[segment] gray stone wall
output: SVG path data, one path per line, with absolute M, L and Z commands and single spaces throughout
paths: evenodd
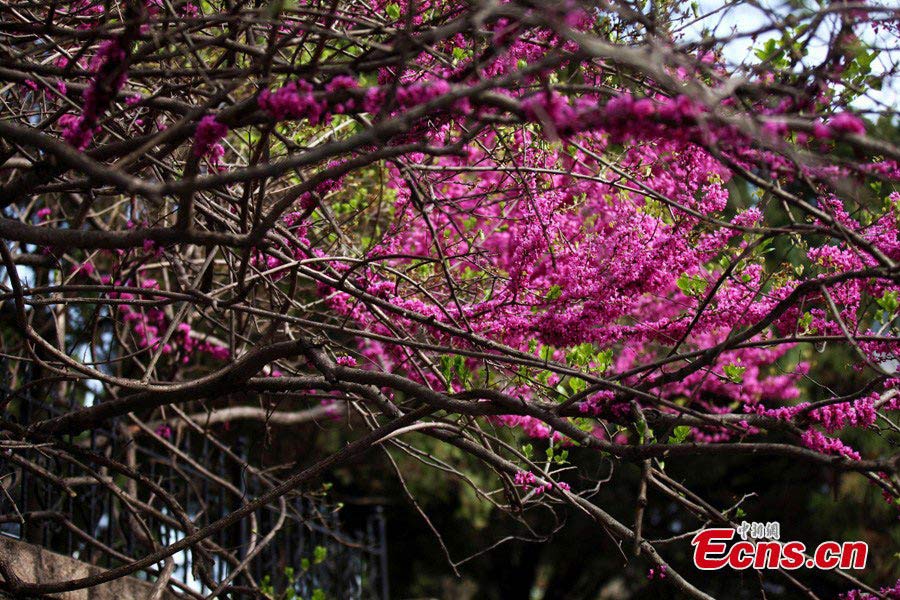
M 15 574 L 24 582 L 54 582 L 82 578 L 102 572 L 102 568 L 90 565 L 69 557 L 51 552 L 43 548 L 0 535 L 0 556 Z M 126 577 L 90 588 L 63 593 L 52 596 L 64 600 L 145 600 L 149 598 L 153 588 L 153 584 L 130 577 Z M 176 600 L 176 595 L 164 591 L 161 600 Z M 0 592 L 0 598 L 10 598 L 5 594 Z

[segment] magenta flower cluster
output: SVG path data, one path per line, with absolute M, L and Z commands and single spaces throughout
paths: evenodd
M 841 455 L 854 460 L 861 460 L 860 454 L 839 439 L 830 437 L 815 429 L 809 429 L 801 435 L 801 439 L 804 445 L 808 448 L 823 454 L 828 454 Z
M 875 423 L 877 416 L 874 404 L 880 396 L 876 393 L 868 397 L 859 399 L 851 403 L 845 402 L 833 404 L 816 409 L 810 412 L 810 418 L 824 427 L 830 434 L 849 426 L 864 428 L 870 427 Z
M 63 130 L 63 138 L 72 145 L 81 150 L 86 148 L 97 131 L 99 119 L 113 101 L 127 79 L 125 65 L 127 54 L 118 38 L 113 38 L 102 43 L 91 64 L 94 75 L 90 83 L 83 93 L 83 107 L 81 116 L 64 115 L 58 120 Z
M 515 474 L 514 482 L 517 487 L 521 487 L 528 491 L 533 491 L 537 496 L 553 489 L 553 484 L 549 482 L 541 484 L 533 472 L 520 471 Z M 563 490 L 570 491 L 570 486 L 564 482 L 558 482 L 556 485 Z
M 378 86 L 359 91 L 356 80 L 348 76 L 337 76 L 327 83 L 322 92 L 316 92 L 313 84 L 305 80 L 292 81 L 275 90 L 263 90 L 258 97 L 259 107 L 278 121 L 290 119 L 307 120 L 312 125 L 330 122 L 333 115 L 346 113 L 360 108 L 368 113 L 377 114 L 387 105 L 403 110 L 426 103 L 450 92 L 450 84 L 443 80 L 413 83 L 395 88 L 387 86 Z
M 840 595 L 841 600 L 900 600 L 900 578 L 891 586 L 881 587 L 878 591 L 879 596 L 860 590 L 853 590 L 845 594 Z
M 201 120 L 197 127 L 194 138 L 194 143 L 192 151 L 195 157 L 208 157 L 213 164 L 217 164 L 219 160 L 224 154 L 224 148 L 219 142 L 224 139 L 228 132 L 228 127 L 224 124 L 218 121 L 214 115 L 206 115 Z
M 258 106 L 277 120 L 296 119 L 307 119 L 311 125 L 329 122 L 333 114 L 340 114 L 355 108 L 355 100 L 347 93 L 358 88 L 356 80 L 348 76 L 337 76 L 324 86 L 324 94 L 316 94 L 312 83 L 302 79 L 290 82 L 274 91 L 264 90 L 259 94 Z M 342 96 L 340 100 L 330 100 Z

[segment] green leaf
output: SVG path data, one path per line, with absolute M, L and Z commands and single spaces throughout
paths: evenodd
M 607 349 L 598 353 L 593 358 L 596 370 L 602 373 L 607 371 L 612 364 L 613 353 L 613 349 Z
M 641 419 L 635 423 L 635 428 L 639 436 L 639 440 L 641 444 L 648 443 L 652 443 L 655 439 L 655 435 L 651 427 L 650 428 L 645 420 Z
M 274 597 L 274 588 L 271 583 L 271 579 L 269 575 L 267 575 L 262 578 L 259 588 L 262 594 L 270 598 Z
M 466 365 L 465 357 L 458 355 L 442 355 L 440 359 L 441 372 L 449 386 L 454 379 L 458 379 L 463 386 L 466 386 L 469 381 L 471 376 L 471 372 Z
M 546 300 L 553 300 L 557 299 L 561 296 L 562 290 L 560 285 L 554 284 L 547 293 L 545 297 Z
M 886 315 L 894 315 L 900 307 L 900 302 L 898 302 L 898 291 L 893 291 L 891 292 L 887 292 L 879 299 L 877 299 L 877 303 L 884 311 Z
M 393 20 L 397 20 L 400 16 L 401 12 L 400 7 L 397 3 L 389 3 L 385 8 L 387 16 Z
M 588 385 L 586 381 L 578 378 L 572 378 L 569 382 L 570 388 L 573 394 L 577 394 L 587 388 Z
M 669 444 L 679 444 L 684 442 L 687 438 L 691 431 L 691 426 L 681 425 L 675 427 L 673 431 L 672 435 L 669 436 L 668 441 Z
M 743 377 L 747 367 L 743 367 L 736 365 L 732 364 L 728 364 L 723 366 L 723 370 L 726 377 L 734 383 L 739 384 L 743 382 Z
M 522 451 L 525 457 L 530 460 L 533 456 L 533 444 L 529 443 L 522 446 Z
M 319 564 L 325 561 L 327 557 L 327 549 L 323 546 L 316 546 L 314 549 L 314 564 Z
M 805 312 L 798 320 L 798 325 L 801 333 L 805 334 L 814 333 L 810 329 L 813 317 L 810 312 Z
M 770 61 L 774 67 L 779 68 L 786 66 L 783 49 L 775 38 L 771 38 L 766 41 L 761 48 L 757 49 L 754 53 L 757 58 L 761 61 Z
M 676 282 L 677 287 L 686 295 L 691 296 L 700 296 L 706 291 L 708 283 L 707 283 L 706 279 L 700 276 L 690 276 L 686 274 L 682 274 Z
M 568 352 L 566 357 L 569 364 L 583 367 L 587 365 L 591 358 L 593 353 L 593 344 L 589 343 L 583 343 L 576 346 Z

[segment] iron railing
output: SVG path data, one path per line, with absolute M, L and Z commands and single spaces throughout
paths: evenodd
M 53 444 L 9 444 L 0 453 L 0 532 L 101 567 L 114 567 L 185 537 L 187 528 L 162 498 L 161 489 L 175 501 L 198 529 L 225 516 L 271 487 L 275 480 L 248 464 L 252 439 L 237 435 L 227 444 L 201 430 L 182 429 L 168 440 L 150 436 L 134 421 L 117 420 L 107 429 L 98 429 L 66 441 L 73 448 L 129 466 L 158 486 L 157 491 L 96 462 L 72 460 L 71 453 L 56 452 Z M 388 599 L 385 519 L 380 507 L 370 511 L 355 531 L 345 531 L 338 509 L 316 497 L 295 493 L 214 534 L 205 545 L 207 570 L 215 583 L 221 582 L 250 556 L 247 567 L 231 581 L 222 597 L 265 597 L 284 598 Z M 209 595 L 211 582 L 200 577 L 196 568 L 197 554 L 194 550 L 174 555 L 175 570 L 169 587 L 189 596 Z M 13 396 L 6 413 L 23 425 L 63 412 L 60 400 L 40 402 L 27 391 Z M 153 581 L 163 564 L 135 575 Z M 279 529 L 269 543 L 258 549 L 264 538 L 274 528 Z

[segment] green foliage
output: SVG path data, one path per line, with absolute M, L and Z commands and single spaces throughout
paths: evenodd
M 694 297 L 702 295 L 706 291 L 708 284 L 706 279 L 700 276 L 691 276 L 684 274 L 677 279 L 676 284 L 677 286 L 685 295 Z
M 296 570 L 289 566 L 284 568 L 285 586 L 285 590 L 279 596 L 276 592 L 270 575 L 265 575 L 261 580 L 259 586 L 260 592 L 265 596 L 274 600 L 294 600 L 298 598 L 296 590 L 297 578 Z M 323 546 L 317 545 L 313 551 L 313 557 L 312 561 L 306 557 L 302 558 L 300 567 L 303 572 L 308 571 L 312 565 L 318 565 L 327 560 L 328 554 L 327 548 Z M 317 587 L 308 599 L 311 600 L 325 600 L 326 596 L 325 591 Z
M 569 365 L 583 367 L 587 365 L 593 354 L 593 344 L 589 343 L 583 343 L 574 347 L 567 353 L 566 358 Z
M 691 427 L 685 425 L 681 425 L 675 427 L 671 435 L 669 436 L 668 441 L 669 444 L 680 444 L 684 442 L 689 435 L 691 431 Z
M 815 328 L 811 328 L 811 324 L 813 318 L 811 313 L 807 311 L 798 319 L 798 324 L 799 330 L 801 334 L 815 334 L 816 332 Z
M 571 390 L 573 394 L 577 394 L 585 390 L 588 386 L 587 382 L 582 379 L 578 378 L 570 378 L 568 383 Z
M 560 465 L 564 464 L 568 461 L 569 451 L 564 449 L 558 453 L 553 456 L 552 460 L 556 463 Z
M 761 61 L 767 63 L 773 67 L 779 69 L 784 69 L 788 67 L 788 59 L 786 53 L 786 49 L 782 41 L 775 38 L 766 40 L 762 46 L 754 51 L 754 55 Z
M 640 419 L 635 422 L 635 429 L 638 434 L 640 444 L 652 444 L 655 440 L 655 434 L 644 419 Z
M 734 383 L 739 384 L 743 382 L 743 377 L 746 370 L 746 367 L 739 366 L 734 364 L 725 364 L 723 368 L 724 373 L 727 378 Z
M 459 47 L 454 47 L 452 53 L 453 58 L 458 61 L 464 60 L 470 58 L 471 58 L 472 52 L 463 48 Z
M 883 296 L 875 301 L 881 309 L 878 313 L 878 319 L 887 322 L 893 321 L 896 317 L 898 308 L 900 308 L 900 302 L 898 302 L 898 294 L 895 290 L 891 292 L 885 292 Z
M 574 366 L 582 368 L 588 368 L 593 363 L 592 368 L 598 372 L 602 373 L 609 369 L 612 363 L 613 353 L 613 349 L 606 349 L 595 353 L 593 344 L 589 343 L 582 343 L 572 348 L 566 355 L 567 362 L 570 366 Z
M 275 598 L 275 593 L 274 588 L 271 582 L 271 577 L 267 574 L 261 579 L 259 586 L 260 593 L 267 597 L 271 598 Z
M 539 356 L 543 361 L 547 362 L 552 359 L 553 352 L 553 348 L 549 346 L 542 346 L 539 352 Z
M 530 460 L 533 457 L 534 453 L 533 445 L 531 443 L 527 443 L 522 446 L 522 451 L 525 457 Z
M 602 373 L 607 371 L 612 364 L 613 353 L 612 349 L 606 349 L 594 355 L 594 361 L 596 370 Z
M 456 378 L 465 388 L 471 379 L 472 373 L 466 365 L 466 358 L 460 355 L 441 355 L 440 362 L 441 372 L 449 386 L 452 381 Z
M 872 66 L 879 53 L 877 49 L 871 49 L 861 40 L 857 38 L 846 44 L 845 53 L 849 58 L 841 75 L 848 84 L 842 95 L 849 100 L 859 95 L 854 89 L 862 90 L 866 88 L 880 90 L 882 86 L 883 80 L 881 76 L 871 76 Z

